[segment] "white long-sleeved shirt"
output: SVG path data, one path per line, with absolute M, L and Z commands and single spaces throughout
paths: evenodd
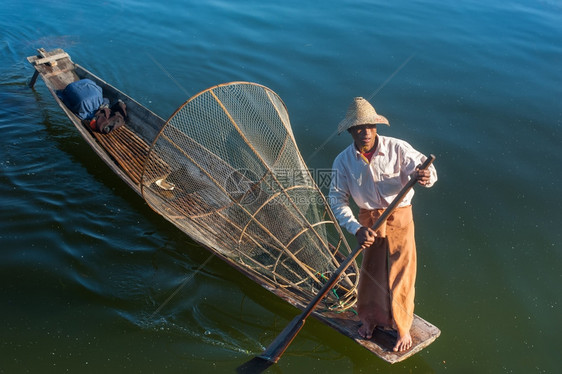
M 367 163 L 353 143 L 337 156 L 333 164 L 329 200 L 332 209 L 340 225 L 353 235 L 362 226 L 355 217 L 349 204 L 350 195 L 358 207 L 371 210 L 386 208 L 409 180 L 416 167 L 423 163 L 427 158 L 406 142 L 399 139 L 377 135 L 378 139 L 378 144 L 369 164 Z M 435 168 L 432 164 L 429 169 L 431 174 L 429 183 L 424 187 L 431 187 L 437 180 L 437 173 Z M 399 206 L 405 206 L 410 205 L 414 194 L 413 188 L 406 195 Z

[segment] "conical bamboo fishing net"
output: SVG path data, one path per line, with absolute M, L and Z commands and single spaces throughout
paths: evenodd
M 336 269 L 343 258 L 350 251 L 323 195 L 315 183 L 297 148 L 292 132 L 286 107 L 278 95 L 264 86 L 245 82 L 236 82 L 213 87 L 195 96 L 182 105 L 168 121 L 152 144 L 142 177 L 142 193 L 149 205 L 200 243 L 233 260 L 247 271 L 277 287 L 283 287 L 305 302 L 312 298 Z M 355 304 L 355 288 L 357 280 L 357 268 L 352 266 L 326 301 L 326 306 L 333 310 L 345 309 Z

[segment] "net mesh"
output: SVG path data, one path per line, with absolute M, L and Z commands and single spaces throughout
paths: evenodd
M 293 136 L 286 107 L 278 95 L 264 86 L 245 82 L 235 82 L 213 87 L 193 97 L 180 107 L 164 126 L 152 145 L 144 169 L 141 183 L 143 195 L 149 205 L 196 240 L 235 262 L 254 275 L 278 287 L 283 287 L 305 302 L 312 298 L 336 269 L 350 250 L 339 227 L 336 223 L 326 201 L 301 157 Z M 353 263 L 325 302 L 327 307 L 333 310 L 350 308 L 355 302 L 355 290 L 357 279 L 357 268 Z

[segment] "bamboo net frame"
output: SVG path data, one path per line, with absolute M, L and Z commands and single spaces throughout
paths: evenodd
M 296 291 L 305 302 L 313 298 L 347 254 L 351 251 L 324 197 L 303 160 L 295 142 L 285 105 L 276 93 L 264 86 L 247 82 L 234 82 L 213 87 L 194 96 L 180 107 L 165 124 L 150 147 L 140 180 L 143 197 L 152 208 L 186 232 L 196 240 L 226 256 L 257 276 L 277 286 Z M 358 270 L 354 263 L 325 302 L 330 310 L 344 310 L 354 305 Z

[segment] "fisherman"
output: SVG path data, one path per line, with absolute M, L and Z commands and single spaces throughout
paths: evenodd
M 338 133 L 348 130 L 354 142 L 335 158 L 329 200 L 339 224 L 356 237 L 358 242 L 364 249 L 359 280 L 357 310 L 361 323 L 358 332 L 363 339 L 371 339 L 374 327 L 389 328 L 397 330 L 398 338 L 393 350 L 397 352 L 410 349 L 412 345 L 410 330 L 413 321 L 416 266 L 416 251 L 414 235 L 414 225 L 411 205 L 414 189 L 410 190 L 396 209 L 375 232 L 371 227 L 393 200 L 410 178 L 416 179 L 421 186 L 430 187 L 437 181 L 437 174 L 433 165 L 426 170 L 418 169 L 426 158 L 406 142 L 395 138 L 377 135 L 377 124 L 389 125 L 387 118 L 376 113 L 374 107 L 362 97 L 356 97 L 349 107 L 345 117 L 338 126 Z M 350 195 L 359 208 L 357 219 L 349 204 Z

